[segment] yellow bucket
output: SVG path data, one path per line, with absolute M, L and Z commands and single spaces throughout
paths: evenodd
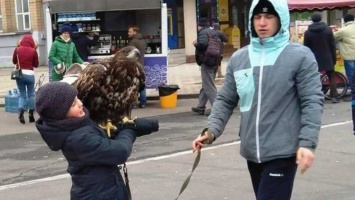
M 175 92 L 169 95 L 165 96 L 160 96 L 160 104 L 161 108 L 167 108 L 167 109 L 171 108 L 175 108 L 177 105 L 177 91 L 175 91 Z
M 159 91 L 160 103 L 161 108 L 175 108 L 177 105 L 177 91 L 179 88 L 179 86 L 177 85 L 163 85 L 158 87 Z

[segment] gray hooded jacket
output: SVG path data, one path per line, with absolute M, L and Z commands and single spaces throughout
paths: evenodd
M 219 92 L 208 120 L 208 130 L 217 138 L 221 135 L 234 109 L 240 101 L 241 122 L 239 134 L 241 141 L 240 154 L 248 160 L 259 163 L 281 158 L 287 158 L 295 155 L 298 148 L 303 147 L 314 150 L 317 145 L 323 107 L 323 97 L 317 63 L 313 54 L 308 48 L 294 43 L 289 43 L 289 12 L 286 0 L 269 0 L 279 14 L 281 21 L 281 28 L 275 36 L 263 39 L 251 36 L 251 44 L 241 49 L 233 54 L 228 64 L 224 85 Z M 253 0 L 250 11 L 250 21 L 251 23 L 253 10 L 259 1 Z M 249 32 L 253 31 L 249 24 Z

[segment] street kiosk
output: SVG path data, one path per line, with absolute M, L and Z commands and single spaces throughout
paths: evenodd
M 159 0 L 146 0 L 142 1 L 120 0 L 102 0 L 98 1 L 76 0 L 44 0 L 44 6 L 47 42 L 47 52 L 49 53 L 50 49 L 55 37 L 59 34 L 60 27 L 65 23 L 73 24 L 77 25 L 80 33 L 85 34 L 90 37 L 93 32 L 99 32 L 99 45 L 89 48 L 89 60 L 106 57 L 111 55 L 120 48 L 128 45 L 128 25 L 137 25 L 146 43 L 145 59 L 146 85 L 147 88 L 157 88 L 161 85 L 167 84 L 167 56 L 168 52 L 167 31 L 167 6 Z

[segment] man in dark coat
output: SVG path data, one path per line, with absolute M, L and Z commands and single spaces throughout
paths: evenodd
M 137 48 L 140 52 L 141 55 L 138 61 L 142 66 L 144 70 L 144 58 L 146 46 L 145 42 L 141 33 L 139 33 L 139 29 L 138 26 L 134 25 L 132 25 L 128 27 L 128 36 L 130 39 L 128 46 L 133 46 Z M 139 94 L 139 102 L 138 106 L 141 108 L 145 108 L 146 106 L 147 101 L 146 98 L 146 90 L 145 88 L 141 90 Z
M 86 35 L 82 35 L 84 34 L 78 32 L 78 26 L 74 24 L 74 25 L 71 26 L 72 30 L 71 38 L 75 45 L 78 53 L 82 60 L 86 62 L 88 62 L 88 47 L 94 46 L 98 45 L 99 37 L 99 36 L 98 32 L 94 32 L 93 40 L 89 39 Z
M 321 13 L 314 13 L 311 18 L 313 22 L 308 28 L 304 35 L 304 45 L 310 48 L 314 54 L 318 64 L 318 69 L 321 73 L 321 71 L 325 71 L 330 81 L 330 92 L 332 99 L 331 98 L 332 103 L 338 103 L 336 83 L 335 77 L 334 66 L 336 63 L 336 49 L 334 36 L 332 31 L 330 27 L 323 22 L 321 22 Z

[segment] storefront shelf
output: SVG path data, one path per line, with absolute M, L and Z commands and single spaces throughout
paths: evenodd
M 98 19 L 96 20 L 77 20 L 73 21 L 75 20 L 71 21 L 56 21 L 59 23 L 68 23 L 72 22 L 76 23 L 85 22 L 97 22 L 101 20 Z

